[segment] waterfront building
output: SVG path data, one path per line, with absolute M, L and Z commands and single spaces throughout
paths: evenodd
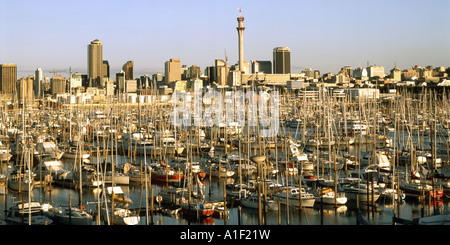
M 18 94 L 19 102 L 29 104 L 33 102 L 34 96 L 33 98 L 34 93 L 33 90 L 34 92 L 33 86 L 34 88 L 33 80 L 34 82 L 34 75 L 31 75 L 26 78 L 20 78 L 17 83 L 18 90 Z
M 419 73 L 420 78 L 426 78 L 433 77 L 433 70 L 428 68 L 424 68 L 420 70 Z
M 215 61 L 215 82 L 218 84 L 216 85 L 225 86 L 227 85 L 227 70 L 226 64 L 223 60 L 217 59 Z
M 148 75 L 149 74 L 144 74 L 146 75 L 140 76 L 138 86 L 139 89 L 145 89 L 150 88 L 151 85 L 150 78 Z
M 176 58 L 173 58 L 168 61 L 165 62 L 165 83 L 168 84 L 172 82 L 178 81 L 181 80 L 181 64 L 180 59 Z
M 77 73 L 72 74 L 71 80 L 69 86 L 70 89 L 75 89 L 81 87 L 82 87 L 82 75 L 80 73 L 76 72 Z
M 15 64 L 8 63 L 6 64 L 1 64 L 0 67 L 0 90 L 2 94 L 14 94 L 12 93 L 16 90 L 17 74 L 17 65 Z
M 255 82 L 263 83 L 269 86 L 276 86 L 280 88 L 286 87 L 288 81 L 295 79 L 292 75 L 293 74 L 267 74 L 259 73 L 257 74 L 243 74 L 241 78 L 241 83 L 242 85 L 246 84 L 249 85 L 256 84 Z
M 338 84 L 348 84 L 350 81 L 350 79 L 348 75 L 343 73 L 340 73 L 334 76 L 335 83 L 336 82 Z
M 239 71 L 243 74 L 250 74 L 250 64 L 248 62 L 244 61 L 243 64 L 243 71 L 242 73 L 241 71 L 241 68 L 239 67 L 239 63 L 236 64 L 230 67 L 230 69 L 228 71 L 234 70 Z
M 290 68 L 291 64 L 290 55 L 290 49 L 287 47 L 275 47 L 273 51 L 273 73 L 276 74 L 287 74 L 291 73 L 291 69 Z
M 62 94 L 66 93 L 66 78 L 60 75 L 57 75 L 51 78 L 51 94 L 54 95 L 58 94 Z
M 320 71 L 318 70 L 314 70 L 314 79 L 319 79 L 320 77 Z
M 125 80 L 126 82 L 125 76 L 126 76 L 124 71 L 123 70 L 117 73 L 116 74 L 116 90 L 120 93 L 124 93 L 125 89 Z
M 114 96 L 114 81 L 109 79 L 106 84 L 106 96 L 108 97 L 110 97 Z
M 391 69 L 390 73 L 390 77 L 393 82 L 397 82 L 401 81 L 402 75 L 402 74 L 401 70 L 396 67 L 392 68 L 394 69 Z
M 36 98 L 44 97 L 43 96 L 43 87 L 42 89 L 43 75 L 42 70 L 41 68 L 37 68 L 35 72 L 34 87 L 34 94 Z
M 409 80 L 414 78 L 418 78 L 419 77 L 419 73 L 414 69 L 407 69 L 402 71 L 402 80 Z
M 125 85 L 125 93 L 136 93 L 137 91 L 137 81 L 135 80 L 126 80 Z
M 187 87 L 186 85 L 188 91 L 193 92 L 196 90 L 204 88 L 203 87 L 203 81 L 200 79 L 194 79 L 189 81 L 188 80 Z
M 42 85 L 43 93 L 44 94 L 51 93 L 51 85 L 50 78 L 46 76 L 47 77 L 44 77 Z
M 272 62 L 270 61 L 265 61 L 251 60 L 252 73 L 254 74 L 259 73 L 272 74 Z
M 155 83 L 158 89 L 160 86 L 164 86 L 164 76 L 160 73 L 155 73 L 157 74 L 152 74 L 152 82 L 154 85 Z
M 97 39 L 93 40 L 88 46 L 88 71 L 89 87 L 94 87 L 92 86 L 98 87 L 101 85 L 103 77 L 103 53 L 102 49 L 103 45 L 102 42 Z
M 302 71 L 302 72 L 307 79 L 311 79 L 314 78 L 314 73 L 312 69 L 311 68 L 307 68 L 303 70 Z
M 369 79 L 378 78 L 384 78 L 385 76 L 384 71 L 384 67 L 380 66 L 372 65 L 367 68 L 367 70 Z
M 134 63 L 131 59 L 130 61 L 127 61 L 122 67 L 122 69 L 125 74 L 125 80 L 133 80 L 133 71 Z
M 193 65 L 188 69 L 189 71 L 189 78 L 192 79 L 197 79 L 201 77 L 202 75 L 200 67 L 195 65 Z
M 364 81 L 367 80 L 368 80 L 368 74 L 366 68 L 363 68 L 359 67 L 353 70 L 353 76 L 355 79 L 359 79 Z
M 237 86 L 241 86 L 242 82 L 241 71 L 237 70 L 233 70 L 228 73 L 228 86 L 232 87 Z
M 349 78 L 353 77 L 353 70 L 351 66 L 346 66 L 342 67 L 339 73 L 344 74 L 342 75 L 347 75 L 348 78 L 349 76 Z
M 111 78 L 110 77 L 110 66 L 108 61 L 107 60 L 103 60 L 102 67 L 102 71 L 103 77 Z

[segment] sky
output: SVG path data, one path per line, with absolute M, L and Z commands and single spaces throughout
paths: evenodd
M 228 64 L 236 64 L 238 60 L 238 35 L 236 29 L 240 7 L 244 18 L 244 57 L 247 62 L 251 60 L 272 60 L 274 47 L 289 47 L 291 51 L 291 73 L 297 73 L 306 68 L 320 70 L 321 74 L 329 72 L 336 74 L 343 66 L 364 67 L 368 64 L 384 66 L 386 74 L 395 66 L 405 70 L 415 65 L 424 66 L 428 65 L 450 67 L 450 0 L 379 0 L 375 1 L 355 0 L 320 0 L 312 1 L 290 0 L 228 0 L 224 1 L 206 0 L 169 0 L 165 1 L 139 0 L 120 1 L 116 0 L 38 0 L 0 0 L 0 63 L 15 63 L 18 67 L 18 78 L 33 74 L 37 68 L 42 68 L 45 76 L 52 76 L 49 72 L 54 69 L 63 74 L 71 68 L 73 72 L 87 73 L 87 45 L 96 38 L 103 42 L 103 59 L 109 62 L 113 80 L 125 62 L 133 59 L 135 75 L 144 74 L 164 73 L 164 63 L 172 58 L 179 58 L 182 64 L 187 66 L 198 65 L 203 70 L 208 66 L 213 66 L 215 59 L 228 59 Z

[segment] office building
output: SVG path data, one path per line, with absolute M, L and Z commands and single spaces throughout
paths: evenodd
M 57 75 L 51 78 L 51 91 L 52 95 L 61 94 L 66 93 L 66 78 L 65 78 L 60 75 Z
M 102 73 L 104 78 L 105 77 L 110 78 L 110 69 L 109 62 L 107 60 L 103 60 L 102 69 Z
M 16 90 L 17 76 L 17 65 L 15 64 L 1 64 L 0 67 L 0 90 L 2 94 L 14 94 L 12 93 Z
M 345 75 L 350 78 L 353 77 L 353 70 L 351 66 L 346 66 L 342 67 L 339 73 Z
M 127 61 L 122 67 L 123 72 L 124 70 L 125 76 L 125 80 L 133 80 L 133 71 L 134 63 L 131 59 L 130 61 Z
M 368 73 L 366 69 L 367 68 L 363 68 L 359 67 L 353 70 L 353 77 L 356 79 L 363 80 L 367 80 L 368 78 Z
M 18 94 L 19 102 L 28 104 L 33 102 L 33 97 L 34 93 L 33 90 L 34 85 L 33 82 L 35 78 L 31 75 L 26 78 L 21 78 L 17 81 L 18 91 L 17 90 Z
M 120 93 L 124 93 L 125 91 L 125 81 L 126 81 L 125 77 L 125 73 L 123 70 L 120 72 L 116 73 L 116 91 Z
M 36 98 L 44 97 L 43 96 L 43 86 L 42 88 L 43 76 L 42 70 L 43 69 L 39 68 L 35 70 L 34 88 L 34 94 Z
M 287 74 L 291 73 L 291 69 L 290 68 L 291 64 L 290 55 L 290 49 L 287 47 L 278 47 L 273 49 L 273 73 L 276 74 Z
M 320 77 L 320 71 L 318 70 L 314 70 L 314 79 L 319 79 Z
M 300 73 L 303 73 L 307 79 L 313 79 L 314 77 L 314 73 L 312 69 L 311 68 L 307 68 L 301 71 L 303 72 Z
M 200 67 L 195 65 L 192 65 L 192 66 L 188 68 L 189 79 L 195 80 L 200 78 L 202 75 Z
M 103 53 L 102 49 L 103 45 L 102 42 L 97 39 L 93 40 L 88 46 L 88 71 L 89 87 L 98 87 L 100 86 L 103 79 Z
M 82 75 L 79 73 L 77 72 L 73 74 L 72 75 L 69 86 L 70 89 L 74 89 L 80 87 L 82 87 Z M 74 90 L 71 91 L 74 92 Z
M 181 80 L 181 64 L 180 59 L 170 59 L 170 60 L 165 62 L 165 80 L 166 84 L 168 84 L 172 82 L 179 81 Z
M 255 74 L 257 73 L 272 74 L 272 62 L 270 61 L 263 61 L 251 60 L 252 73 Z
M 367 68 L 368 76 L 370 79 L 375 78 L 384 78 L 385 76 L 384 71 L 384 67 L 380 66 L 372 65 Z
M 223 60 L 217 59 L 215 61 L 215 82 L 218 84 L 216 85 L 225 86 L 227 85 L 227 74 L 228 68 L 227 70 L 226 64 Z
M 390 71 L 391 79 L 392 81 L 397 82 L 401 81 L 402 75 L 402 74 L 401 70 L 396 67 L 395 67 Z

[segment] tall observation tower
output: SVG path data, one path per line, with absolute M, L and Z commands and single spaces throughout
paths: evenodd
M 240 15 L 237 19 L 238 23 L 238 27 L 236 28 L 238 32 L 239 40 L 238 39 L 239 51 L 239 70 L 242 72 L 240 73 L 244 73 L 244 53 L 243 48 L 244 50 L 243 44 L 244 46 L 243 36 L 245 28 L 243 25 L 244 19 L 245 18 L 241 16 L 241 10 L 239 7 L 238 11 L 239 10 Z

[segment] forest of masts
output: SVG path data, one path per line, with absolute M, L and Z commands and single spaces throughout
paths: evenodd
M 3 144 L 11 147 L 15 156 L 14 164 L 19 164 L 23 155 L 20 149 L 33 149 L 39 137 L 49 137 L 63 150 L 68 146 L 67 142 L 81 142 L 85 146 L 76 149 L 90 151 L 92 156 L 99 155 L 107 161 L 120 166 L 117 155 L 126 155 L 136 167 L 143 163 L 136 162 L 137 150 L 130 145 L 125 150 L 122 135 L 139 132 L 155 146 L 153 151 L 146 153 L 148 162 L 159 162 L 184 156 L 190 161 L 197 161 L 208 154 L 203 149 L 215 148 L 210 158 L 219 157 L 225 160 L 222 164 L 228 166 L 225 158 L 233 154 L 238 156 L 239 164 L 250 161 L 252 156 L 266 156 L 266 160 L 257 166 L 257 180 L 268 178 L 269 161 L 279 170 L 276 179 L 284 184 L 289 182 L 300 184 L 299 176 L 312 175 L 320 178 L 337 180 L 342 172 L 334 171 L 339 160 L 351 156 L 361 159 L 366 152 L 375 156 L 376 150 L 385 150 L 390 156 L 392 173 L 399 176 L 395 171 L 405 171 L 398 164 L 400 152 L 409 152 L 411 161 L 406 169 L 414 170 L 418 168 L 414 156 L 417 151 L 426 151 L 431 153 L 432 159 L 430 169 L 436 169 L 434 160 L 439 157 L 443 160 L 440 168 L 446 167 L 449 161 L 450 105 L 447 92 L 423 88 L 419 93 L 406 89 L 397 89 L 396 94 L 380 94 L 380 98 L 364 97 L 353 97 L 346 93 L 337 96 L 330 90 L 319 90 L 313 97 L 301 92 L 280 91 L 279 129 L 277 137 L 260 137 L 258 128 L 236 127 L 198 127 L 174 127 L 170 119 L 174 107 L 170 102 L 162 101 L 159 95 L 152 96 L 154 103 L 120 103 L 114 98 L 99 104 L 60 104 L 43 100 L 10 108 L 5 102 L 1 109 L 1 135 Z M 312 156 L 311 161 L 314 165 L 313 170 L 303 170 L 303 166 L 297 165 L 298 173 L 291 176 L 288 164 L 281 165 L 281 162 L 289 162 L 292 153 L 289 149 L 292 143 L 296 144 L 301 152 L 308 152 Z M 175 155 L 161 139 L 166 133 L 174 136 L 176 144 L 184 146 L 184 152 Z M 242 182 L 249 177 L 240 171 L 233 178 Z M 357 128 L 351 128 L 355 123 L 366 128 L 365 134 L 360 133 Z M 351 168 L 345 164 L 341 170 Z M 200 129 L 206 134 L 203 138 Z

